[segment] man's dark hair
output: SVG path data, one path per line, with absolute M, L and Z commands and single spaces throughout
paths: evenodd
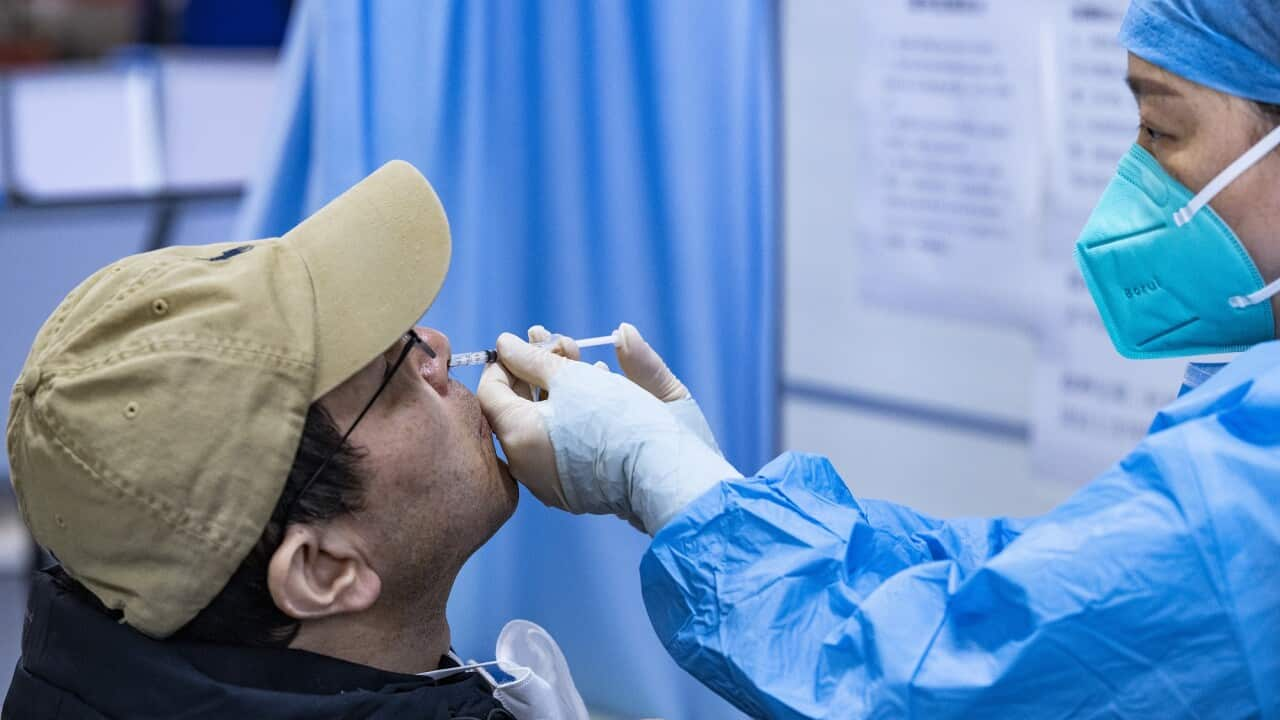
M 218 595 L 194 618 L 172 636 L 176 639 L 266 647 L 284 647 L 295 637 L 300 624 L 277 607 L 268 589 L 267 574 L 271 558 L 283 540 L 285 530 L 290 524 L 322 522 L 363 507 L 363 484 L 357 467 L 364 452 L 348 443 L 342 443 L 342 436 L 329 414 L 317 402 L 308 409 L 300 442 L 283 491 L 274 508 L 270 519 L 256 543 Z M 59 584 L 94 605 L 118 618 L 119 611 L 108 611 L 95 596 L 64 572 L 56 576 Z M 294 498 L 331 453 L 332 458 L 302 496 Z

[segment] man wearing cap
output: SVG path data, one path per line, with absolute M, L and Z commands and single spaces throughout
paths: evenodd
M 88 278 L 64 300 L 40 330 L 12 394 L 6 438 L 19 509 L 34 537 L 59 563 L 34 576 L 20 660 L 3 710 L 4 718 L 211 717 L 511 718 L 511 699 L 479 672 L 455 672 L 444 607 L 461 564 L 511 516 L 519 497 L 473 395 L 448 376 L 449 340 L 438 331 L 412 326 L 430 307 L 445 278 L 452 246 L 443 207 L 424 178 L 406 163 L 393 161 L 279 239 L 198 247 L 175 247 L 123 259 Z

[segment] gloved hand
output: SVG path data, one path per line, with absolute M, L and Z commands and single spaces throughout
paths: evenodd
M 720 480 L 742 476 L 716 451 L 713 437 L 687 391 L 631 325 L 620 328 L 619 361 L 636 382 L 527 344 L 507 333 L 498 340 L 499 363 L 489 366 L 482 377 L 478 395 L 487 418 L 504 449 L 513 475 L 527 486 L 542 502 L 578 513 L 614 513 L 653 535 L 688 503 Z M 549 389 L 549 399 L 536 403 L 514 391 L 519 382 Z M 674 413 L 654 395 L 673 399 Z
M 496 433 L 506 453 L 508 444 L 515 449 L 515 460 L 508 453 L 508 467 L 514 477 L 529 479 L 522 481 L 543 504 L 567 510 L 569 504 L 557 479 L 546 475 L 545 468 L 555 469 L 554 453 L 540 425 L 541 420 L 530 415 L 533 409 L 524 404 L 507 404 L 502 411 L 515 416 L 489 416 L 484 397 L 501 398 L 493 402 L 508 401 L 508 392 L 528 401 L 541 401 L 543 389 L 512 375 L 499 365 L 495 364 L 488 367 L 482 375 L 477 394 L 491 427 L 495 429 L 500 421 L 507 433 Z M 546 350 L 556 355 L 576 361 L 580 359 L 580 350 L 572 339 L 562 336 L 559 342 Z M 540 324 L 527 329 L 528 343 L 546 342 L 552 338 L 552 333 Z M 494 388 L 492 382 L 497 382 L 502 387 Z
M 620 366 L 626 377 L 666 404 L 667 409 L 684 425 L 718 454 L 722 454 L 707 421 L 685 385 L 675 376 L 655 350 L 643 338 L 635 327 L 628 323 L 622 323 L 617 330 L 619 341 L 616 351 Z
M 675 376 L 655 350 L 644 339 L 637 329 L 629 323 L 622 323 L 614 334 L 617 339 L 615 350 L 619 363 L 626 377 L 664 403 L 669 411 L 684 425 L 713 450 L 722 455 L 709 425 L 696 402 L 684 384 Z M 573 339 L 561 336 L 557 344 L 547 349 L 554 354 L 573 360 L 580 359 L 580 351 Z M 547 505 L 568 509 L 562 492 L 558 486 L 550 492 L 542 492 L 543 488 L 534 489 L 535 495 Z M 540 390 L 517 378 L 512 378 L 512 390 L 522 398 L 537 401 L 541 399 L 538 394 Z M 542 325 L 534 325 L 527 330 L 528 343 L 547 342 L 554 335 Z M 597 361 L 596 366 L 607 371 L 608 365 Z

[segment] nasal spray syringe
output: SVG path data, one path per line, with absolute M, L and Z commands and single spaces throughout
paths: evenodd
M 496 349 L 456 354 L 450 355 L 449 368 L 457 367 L 487 364 L 497 362 L 498 357 Z M 617 344 L 617 332 L 609 335 L 575 340 L 576 345 L 580 348 L 588 348 L 592 347 Z M 531 344 L 536 347 L 547 348 L 553 347 L 566 337 L 555 333 L 549 339 Z

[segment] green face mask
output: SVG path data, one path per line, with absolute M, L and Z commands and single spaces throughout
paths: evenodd
M 1280 144 L 1280 131 L 1278 127 L 1207 185 L 1199 194 L 1194 195 L 1165 171 L 1152 155 L 1136 144 L 1121 161 L 1117 171 L 1077 241 L 1075 256 L 1117 352 L 1128 358 L 1152 358 L 1240 351 L 1276 337 L 1269 298 L 1280 291 L 1280 280 L 1264 287 L 1263 279 L 1235 234 L 1208 204 L 1222 189 Z

